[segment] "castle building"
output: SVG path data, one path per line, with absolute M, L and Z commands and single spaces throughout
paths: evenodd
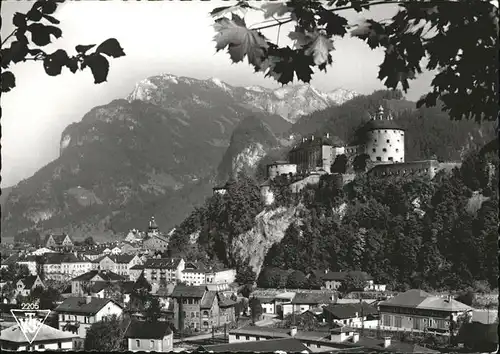
M 313 136 L 309 139 L 303 138 L 301 143 L 295 146 L 289 153 L 289 163 L 297 165 L 297 173 L 302 174 L 308 173 L 316 171 L 330 173 L 331 169 L 331 166 L 335 160 L 335 157 L 345 153 L 345 147 L 338 137 L 331 137 L 328 132 L 324 137 L 317 137 Z
M 293 175 L 297 174 L 297 164 L 291 163 L 287 161 L 275 161 L 274 163 L 267 165 L 267 168 L 268 178 L 273 179 L 277 177 L 277 176 L 286 175 Z
M 405 163 L 404 137 L 405 139 L 404 130 L 393 119 L 392 115 L 390 113 L 385 116 L 383 107 L 381 105 L 377 113 L 364 127 L 364 147 L 365 153 L 369 156 L 371 161 L 377 163 Z

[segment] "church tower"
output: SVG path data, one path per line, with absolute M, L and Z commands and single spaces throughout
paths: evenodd
M 152 216 L 149 222 L 148 231 L 147 233 L 148 237 L 149 237 L 160 234 L 159 233 L 159 229 L 155 221 L 155 220 L 154 216 Z
M 376 163 L 404 163 L 405 159 L 404 140 L 404 129 L 402 128 L 394 121 L 391 113 L 386 114 L 383 107 L 381 105 L 377 112 L 365 126 L 365 139 L 364 143 L 365 147 L 365 153 L 370 156 L 370 160 Z

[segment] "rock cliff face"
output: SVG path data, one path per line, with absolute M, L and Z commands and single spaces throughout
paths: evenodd
M 260 161 L 273 149 L 281 144 L 271 130 L 270 126 L 257 116 L 251 116 L 244 119 L 235 129 L 231 137 L 230 144 L 223 157 L 218 169 L 218 179 L 219 183 L 223 183 L 231 177 L 235 177 L 238 173 L 243 172 L 249 175 L 254 175 Z
M 250 230 L 234 239 L 233 240 L 229 251 L 233 256 L 246 264 L 249 264 L 258 275 L 268 250 L 276 243 L 280 242 L 283 238 L 286 230 L 290 224 L 296 220 L 296 212 L 301 206 L 297 207 L 287 208 L 282 207 L 275 209 L 261 212 L 255 219 L 255 226 Z

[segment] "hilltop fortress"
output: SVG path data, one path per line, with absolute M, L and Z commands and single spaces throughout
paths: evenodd
M 318 183 L 321 176 L 327 174 L 337 174 L 342 184 L 354 179 L 355 173 L 332 171 L 332 167 L 338 157 L 344 155 L 345 162 L 361 158 L 366 166 L 364 170 L 369 176 L 380 177 L 393 175 L 406 176 L 420 176 L 432 179 L 438 171 L 444 168 L 449 169 L 457 164 L 440 163 L 436 160 L 428 160 L 405 162 L 405 130 L 397 124 L 390 112 L 386 114 L 381 105 L 378 110 L 364 126 L 361 131 L 361 140 L 359 144 L 353 145 L 346 145 L 339 138 L 328 133 L 323 136 L 312 136 L 303 139 L 288 152 L 288 161 L 277 161 L 267 166 L 267 174 L 268 180 L 261 185 L 261 193 L 267 204 L 271 204 L 275 200 L 270 187 L 272 181 L 279 176 L 289 184 L 292 192 L 297 193 L 307 185 Z M 225 187 L 214 188 L 214 193 L 225 193 Z

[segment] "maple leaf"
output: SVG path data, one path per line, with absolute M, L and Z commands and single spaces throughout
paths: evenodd
M 261 9 L 265 11 L 264 16 L 265 19 L 270 18 L 274 16 L 280 17 L 289 12 L 291 12 L 292 9 L 287 6 L 286 3 L 278 2 L 269 2 L 262 5 Z
M 216 43 L 216 52 L 227 47 L 232 61 L 236 63 L 242 61 L 246 55 L 247 56 L 249 63 L 258 68 L 260 67 L 265 56 L 268 45 L 264 36 L 258 32 L 247 28 L 244 21 L 238 16 L 233 14 L 231 19 L 224 17 L 217 20 L 214 26 L 217 33 L 214 39 Z
M 326 31 L 329 36 L 335 35 L 344 36 L 346 32 L 346 26 L 348 25 L 348 21 L 343 17 L 329 11 L 322 11 L 320 14 L 320 20 L 317 22 L 321 25 L 326 25 Z
M 357 24 L 355 28 L 354 29 L 350 31 L 351 36 L 356 37 L 363 39 L 370 34 L 372 30 L 371 25 L 365 18 L 361 23 Z
M 107 81 L 107 78 L 109 70 L 109 62 L 105 57 L 98 53 L 93 53 L 85 58 L 81 66 L 82 70 L 88 67 L 90 68 L 94 78 L 94 83 L 97 84 Z
M 321 34 L 318 34 L 316 38 L 308 47 L 305 51 L 305 55 L 309 56 L 313 55 L 314 62 L 316 65 L 320 65 L 328 61 L 328 56 L 330 51 L 334 49 L 332 40 Z
M 288 37 L 294 41 L 294 44 L 296 49 L 300 49 L 309 44 L 314 40 L 314 38 L 307 34 L 302 32 L 290 32 L 288 36 Z
M 3 71 L 1 75 L 0 83 L 1 87 L 1 92 L 8 92 L 13 88 L 16 86 L 15 77 L 13 73 L 9 71 Z
M 220 7 L 216 8 L 209 13 L 213 17 L 218 17 L 223 16 L 227 14 L 233 13 L 237 11 L 241 11 L 244 15 L 246 13 L 247 9 L 256 9 L 248 4 L 246 1 L 240 1 L 236 4 L 237 5 Z

